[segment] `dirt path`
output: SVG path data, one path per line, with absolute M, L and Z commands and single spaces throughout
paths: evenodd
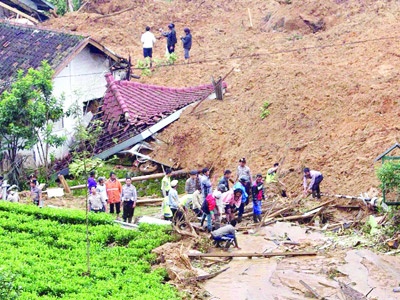
M 204 288 L 212 295 L 212 299 L 304 299 L 311 294 L 307 290 L 299 281 L 302 280 L 315 290 L 322 297 L 329 299 L 346 299 L 340 290 L 338 281 L 348 284 L 354 289 L 365 295 L 374 287 L 376 288 L 369 294 L 368 299 L 399 299 L 398 294 L 393 293 L 392 289 L 400 284 L 400 258 L 374 254 L 371 250 L 342 249 L 335 243 L 328 248 L 320 251 L 318 256 L 259 259 L 235 258 L 228 264 L 230 268 L 225 272 L 210 280 L 204 284 Z M 301 245 L 297 246 L 289 246 L 299 250 L 318 250 L 332 239 L 319 233 L 309 232 L 304 228 L 288 223 L 278 223 L 272 226 L 263 228 L 258 234 L 254 235 L 239 234 L 238 240 L 241 250 L 230 250 L 237 252 L 246 252 L 281 251 L 285 249 L 264 238 L 274 239 L 278 242 L 284 240 L 287 236 Z

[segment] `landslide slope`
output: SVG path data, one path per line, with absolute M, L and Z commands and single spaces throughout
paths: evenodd
M 302 166 L 308 166 L 322 171 L 325 175 L 324 190 L 338 193 L 357 194 L 377 185 L 374 158 L 399 139 L 399 88 L 400 52 L 398 31 L 400 16 L 400 5 L 398 1 L 344 0 L 242 1 L 212 0 L 136 1 L 92 1 L 81 12 L 50 20 L 44 26 L 88 34 L 122 56 L 131 55 L 133 60 L 141 59 L 140 35 L 146 25 L 152 26 L 154 33 L 171 22 L 175 23 L 179 36 L 186 25 L 191 28 L 194 39 L 191 64 L 183 64 L 181 44 L 176 48 L 180 57 L 174 66 L 157 68 L 150 77 L 142 77 L 142 82 L 180 87 L 208 83 L 211 76 L 218 77 L 234 70 L 227 78 L 228 92 L 223 101 L 204 101 L 193 114 L 188 109 L 180 119 L 162 132 L 158 137 L 169 143 L 158 145 L 156 158 L 184 168 L 211 166 L 219 173 L 225 168 L 235 169 L 239 157 L 246 157 L 253 173 L 264 172 L 276 161 L 284 158 L 285 181 L 294 195 L 300 190 Z M 161 37 L 155 49 L 155 57 L 163 58 L 166 43 Z M 260 119 L 261 108 L 265 102 L 270 103 L 270 116 Z M 322 29 L 314 33 L 305 22 L 322 25 Z M 117 15 L 102 17 L 130 7 L 133 9 Z

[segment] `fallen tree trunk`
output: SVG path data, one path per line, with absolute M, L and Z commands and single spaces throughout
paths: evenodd
M 137 6 L 131 6 L 131 7 L 124 9 L 123 10 L 112 13 L 106 15 L 100 16 L 94 19 L 94 21 L 96 21 L 100 19 L 114 16 L 121 14 L 128 11 L 132 10 Z
M 286 252 L 264 253 L 237 253 L 239 252 L 231 253 L 224 252 L 220 253 L 191 253 L 187 255 L 192 258 L 201 257 L 266 257 L 285 256 L 313 256 L 317 255 L 317 252 Z

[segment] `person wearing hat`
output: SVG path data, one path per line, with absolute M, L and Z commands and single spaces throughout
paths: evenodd
M 266 183 L 269 191 L 272 192 L 279 194 L 283 197 L 287 197 L 287 195 L 285 189 L 285 184 L 279 180 L 278 175 L 279 163 L 275 163 L 272 168 L 268 169 L 267 174 L 265 180 Z
M 131 182 L 131 178 L 126 178 L 126 184 L 122 187 L 121 200 L 123 204 L 123 220 L 124 222 L 128 221 L 128 223 L 132 223 L 132 219 L 134 214 L 134 210 L 136 206 L 137 197 L 137 193 L 136 188 Z
M 239 178 L 245 178 L 246 182 L 243 182 L 242 180 L 242 184 L 244 184 L 246 191 L 246 192 L 249 196 L 251 195 L 252 177 L 250 169 L 246 164 L 247 163 L 245 158 L 244 157 L 239 160 L 239 164 L 237 168 L 237 176 L 236 181 L 239 180 L 241 179 Z
M 225 192 L 229 190 L 229 181 L 231 177 L 232 173 L 231 170 L 228 169 L 224 171 L 224 175 L 223 176 L 220 180 L 219 182 L 219 186 L 222 185 L 225 187 L 224 190 L 221 190 L 221 192 Z M 220 188 L 222 189 L 222 187 Z
M 245 177 L 247 181 L 251 184 L 252 182 L 252 178 L 250 168 L 245 164 L 247 163 L 245 158 L 244 157 L 240 159 L 239 160 L 239 164 L 237 168 L 237 173 L 236 180 L 234 181 L 238 181 L 241 177 Z
M 105 207 L 106 203 L 106 199 L 99 193 L 97 191 L 96 187 L 92 186 L 91 189 L 90 194 L 88 198 L 88 211 L 91 211 L 96 213 L 103 212 L 103 207 Z
M 115 211 L 116 213 L 116 218 L 119 219 L 121 201 L 121 197 L 122 187 L 121 183 L 117 180 L 116 175 L 114 172 L 110 172 L 110 176 L 108 180 L 107 180 L 105 184 L 106 186 L 107 197 L 110 208 L 109 209 L 110 214 L 114 214 Z
M 200 190 L 200 184 L 197 170 L 193 170 L 189 172 L 190 176 L 186 181 L 185 186 L 186 198 L 186 202 L 184 203 L 191 204 L 192 209 L 195 213 L 197 216 L 201 216 L 201 210 L 200 212 L 202 202 Z
M 221 198 L 222 194 L 222 192 L 218 190 L 216 190 L 212 194 L 216 202 L 216 206 L 214 210 L 215 222 L 214 226 L 217 230 L 219 228 L 221 224 L 222 214 L 224 210 L 224 206 Z
M 246 204 L 247 202 L 248 204 L 248 193 L 247 193 L 245 185 L 249 182 L 247 182 L 247 177 L 242 175 L 239 179 L 239 182 L 235 183 L 235 184 L 233 187 L 234 191 L 235 190 L 239 189 L 242 190 L 242 195 L 241 202 L 240 206 L 238 210 L 238 222 L 240 223 L 242 220 L 242 216 L 244 212 L 244 208 Z
M 311 170 L 308 168 L 304 168 L 304 175 L 303 180 L 304 194 L 307 195 L 311 193 L 313 198 L 317 198 L 318 200 L 321 198 L 320 191 L 320 184 L 323 180 L 323 176 L 321 172 L 313 170 Z M 308 185 L 307 182 L 308 179 L 310 179 L 310 183 Z
M 162 33 L 163 36 L 167 38 L 167 50 L 169 54 L 174 53 L 175 49 L 175 46 L 177 42 L 175 27 L 176 26 L 172 23 L 168 25 L 169 31 L 167 32 L 162 32 Z M 161 30 L 162 31 L 162 28 Z
M 105 177 L 98 177 L 98 183 L 96 187 L 97 194 L 98 192 L 106 202 L 107 204 L 108 199 L 105 182 Z M 103 206 L 102 210 L 104 213 L 106 210 L 106 205 Z
M 171 169 L 166 169 L 165 171 L 165 175 L 162 179 L 161 184 L 161 188 L 162 196 L 164 197 L 168 196 L 168 194 L 171 188 L 171 177 L 172 173 Z
M 192 36 L 189 28 L 185 27 L 184 30 L 185 36 L 181 36 L 180 38 L 183 44 L 184 52 L 184 57 L 187 62 L 189 61 L 189 57 L 190 57 L 189 53 L 192 45 Z
M 171 188 L 168 194 L 168 204 L 172 212 L 173 223 L 176 224 L 177 221 L 181 220 L 181 214 L 179 211 L 180 203 L 177 191 L 178 180 L 172 180 L 171 183 Z
M 34 204 L 40 207 L 43 207 L 42 194 L 41 188 L 40 190 L 37 183 L 37 180 L 33 179 L 30 181 L 31 193 L 31 198 Z
M 6 200 L 10 202 L 15 202 L 13 203 L 19 202 L 20 198 L 19 199 L 18 188 L 16 185 L 13 185 L 7 188 L 7 195 Z
M 255 223 L 257 223 L 261 221 L 261 215 L 262 211 L 261 206 L 261 201 L 265 199 L 263 182 L 261 173 L 256 175 L 256 180 L 253 185 L 252 188 L 253 209 L 253 219 Z

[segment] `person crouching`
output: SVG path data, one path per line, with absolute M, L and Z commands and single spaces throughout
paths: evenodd
M 234 247 L 240 249 L 237 241 L 235 227 L 237 223 L 236 220 L 232 220 L 231 223 L 219 228 L 219 229 L 215 230 L 211 232 L 211 237 L 218 248 L 220 245 L 220 243 L 226 241 L 227 243 L 227 247 L 228 249 L 231 242 L 234 244 Z

